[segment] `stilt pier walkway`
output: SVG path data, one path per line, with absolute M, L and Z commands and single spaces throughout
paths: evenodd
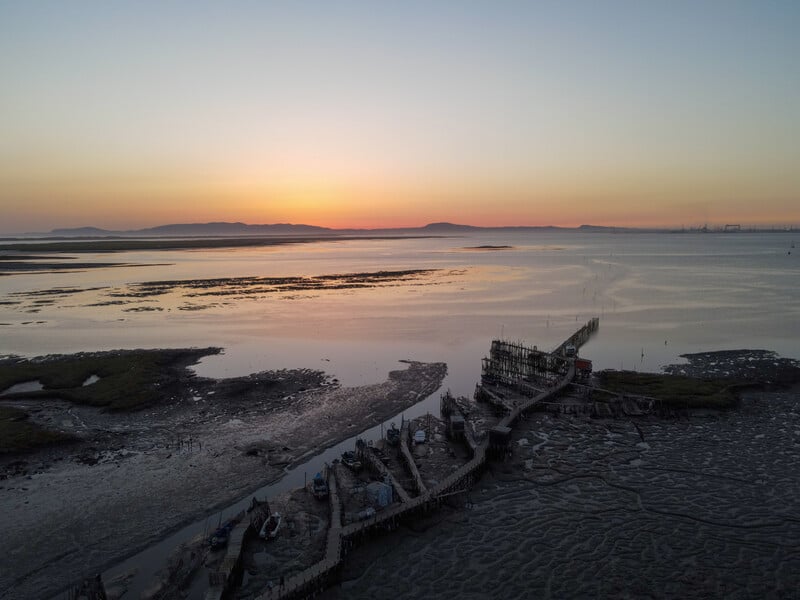
M 388 478 L 392 485 L 399 500 L 404 504 L 410 502 L 410 497 L 408 493 L 397 480 L 394 475 L 378 458 L 372 451 L 366 449 L 359 453 L 359 457 L 366 463 L 369 469 L 380 476 L 384 480 Z
M 419 472 L 409 448 L 409 441 L 411 437 L 410 422 L 404 420 L 401 428 L 400 445 L 400 450 L 408 470 L 413 477 L 418 495 L 423 495 L 427 493 L 427 489 Z
M 390 531 L 396 529 L 403 520 L 435 510 L 445 496 L 468 490 L 481 475 L 487 463 L 488 440 L 483 440 L 475 449 L 473 458 L 434 487 L 411 499 L 406 493 L 403 502 L 386 509 L 367 520 L 340 526 L 340 512 L 334 517 L 333 511 L 340 511 L 338 499 L 335 495 L 335 483 L 331 486 L 332 510 L 326 555 L 322 561 L 285 580 L 283 586 L 270 589 L 258 596 L 256 600 L 265 600 L 305 598 L 314 596 L 334 581 L 347 551 L 359 542 L 377 531 Z M 522 414 L 560 392 L 571 383 L 575 375 L 574 360 L 570 360 L 567 370 L 556 384 L 532 397 L 522 401 L 505 416 L 497 426 L 512 427 Z M 598 328 L 598 319 L 592 319 L 556 350 L 561 352 L 568 343 L 580 347 Z
M 562 355 L 566 355 L 566 346 L 571 345 L 578 349 L 587 342 L 590 338 L 599 328 L 599 318 L 596 317 L 591 319 L 582 327 L 555 349 L 551 354 Z

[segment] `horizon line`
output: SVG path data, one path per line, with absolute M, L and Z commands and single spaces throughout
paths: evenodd
M 272 223 L 248 223 L 241 221 L 196 221 L 192 222 L 176 222 L 125 229 L 111 229 L 90 225 L 67 227 L 58 227 L 45 231 L 1 232 L 1 236 L 37 236 L 58 235 L 94 230 L 101 234 L 136 234 L 158 229 L 187 227 L 239 226 L 245 228 L 274 227 L 297 228 L 310 228 L 335 232 L 360 231 L 366 232 L 416 230 L 440 228 L 465 228 L 483 230 L 508 229 L 562 229 L 567 230 L 598 229 L 664 232 L 687 231 L 723 231 L 729 228 L 733 231 L 766 231 L 770 230 L 793 231 L 800 228 L 794 223 L 749 224 L 723 222 L 707 223 L 700 225 L 599 225 L 588 223 L 570 226 L 566 225 L 476 225 L 468 223 L 459 223 L 448 221 L 433 221 L 422 225 L 363 227 L 333 227 L 303 223 L 280 222 Z

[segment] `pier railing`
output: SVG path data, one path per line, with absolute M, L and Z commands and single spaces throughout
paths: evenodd
M 578 349 L 582 346 L 587 343 L 590 338 L 596 333 L 599 328 L 599 318 L 594 317 L 555 349 L 553 350 L 552 354 L 563 356 L 565 356 L 567 346 L 571 345 Z
M 369 448 L 364 448 L 359 453 L 359 457 L 366 465 L 369 470 L 376 474 L 384 481 L 389 481 L 394 489 L 394 493 L 399 500 L 403 503 L 407 503 L 411 500 L 408 493 L 394 475 Z
M 407 469 L 413 478 L 415 487 L 418 495 L 424 495 L 427 491 L 426 487 L 409 448 L 409 443 L 411 440 L 410 421 L 404 421 L 401 429 L 400 442 L 400 451 L 405 463 Z
M 387 508 L 369 519 L 342 526 L 340 518 L 334 519 L 332 515 L 325 558 L 318 563 L 284 581 L 283 586 L 267 590 L 256 600 L 270 600 L 289 598 L 305 598 L 313 596 L 322 591 L 336 574 L 344 559 L 347 549 L 376 532 L 390 531 L 396 528 L 401 521 L 436 509 L 443 497 L 468 490 L 482 474 L 488 460 L 489 440 L 483 440 L 474 449 L 473 458 L 436 485 L 414 498 L 405 498 L 402 503 Z M 516 404 L 500 421 L 499 427 L 511 427 L 529 410 L 562 391 L 575 378 L 574 360 L 566 360 L 563 364 L 563 373 L 550 387 Z M 578 349 L 597 329 L 599 320 L 593 319 L 556 349 L 563 352 L 567 344 L 574 344 Z M 331 489 L 331 501 L 338 507 L 339 503 L 334 480 Z M 552 352 L 553 365 L 564 358 Z

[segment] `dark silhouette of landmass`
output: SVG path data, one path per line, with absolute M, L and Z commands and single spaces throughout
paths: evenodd
M 540 226 L 513 226 L 483 227 L 445 222 L 436 222 L 417 227 L 383 228 L 367 229 L 345 228 L 337 229 L 305 224 L 278 223 L 274 224 L 248 224 L 240 222 L 212 222 L 208 223 L 188 223 L 168 224 L 147 228 L 123 230 L 111 230 L 90 226 L 74 228 L 59 228 L 46 232 L 31 233 L 4 236 L 4 239 L 35 237 L 40 238 L 84 238 L 88 239 L 107 238 L 163 238 L 242 237 L 297 236 L 319 237 L 360 236 L 443 236 L 485 232 L 496 233 L 546 232 L 619 233 L 723 233 L 778 232 L 797 231 L 792 228 L 730 229 L 730 227 L 711 229 L 707 227 L 685 229 L 663 228 L 634 228 L 585 224 L 578 227 Z
M 149 228 L 125 230 L 109 230 L 91 226 L 74 228 L 58 228 L 46 233 L 29 233 L 38 237 L 146 237 L 229 236 L 306 235 L 330 236 L 363 234 L 370 235 L 455 235 L 472 232 L 505 231 L 644 231 L 647 230 L 585 225 L 575 228 L 548 226 L 519 226 L 483 227 L 445 222 L 432 223 L 419 227 L 360 229 L 349 228 L 339 229 L 303 224 L 280 223 L 276 224 L 248 224 L 240 222 L 212 222 L 204 223 L 168 224 Z
M 66 228 L 53 229 L 48 235 L 69 237 L 100 236 L 218 236 L 265 235 L 308 234 L 318 234 L 335 233 L 335 231 L 324 227 L 300 224 L 261 224 L 251 225 L 239 222 L 211 222 L 208 223 L 170 224 L 135 230 L 107 230 L 94 227 Z

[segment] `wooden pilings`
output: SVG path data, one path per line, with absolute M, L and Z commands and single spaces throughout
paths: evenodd
M 79 584 L 69 590 L 67 596 L 68 600 L 106 600 L 107 597 L 101 574 L 98 573 L 95 577 L 85 579 Z
M 559 355 L 540 351 L 536 347 L 532 348 L 499 340 L 493 340 L 491 346 L 489 357 L 482 359 L 482 382 L 489 384 L 498 384 L 514 390 L 527 397 L 532 397 L 541 392 L 541 387 L 534 386 L 533 382 L 543 382 L 547 385 L 551 385 L 557 382 L 566 375 L 572 360 Z
M 405 463 L 407 469 L 413 477 L 414 482 L 418 495 L 423 495 L 428 491 L 423 481 L 409 448 L 409 443 L 411 440 L 411 434 L 409 421 L 404 421 L 402 425 L 400 439 L 400 451 Z
M 488 439 L 477 445 L 473 439 L 470 444 L 473 451 L 472 459 L 432 488 L 423 490 L 417 497 L 411 498 L 372 452 L 362 451 L 362 459 L 378 472 L 390 476 L 403 503 L 392 506 L 368 519 L 342 526 L 341 521 L 340 507 L 334 473 L 330 475 L 331 520 L 325 557 L 322 561 L 285 581 L 283 586 L 265 591 L 257 600 L 271 600 L 289 598 L 309 598 L 321 591 L 335 578 L 347 551 L 360 541 L 370 536 L 394 530 L 403 520 L 417 517 L 439 507 L 443 498 L 466 491 L 473 486 L 486 467 L 490 443 Z M 484 359 L 484 372 L 507 381 L 512 385 L 518 382 L 512 378 L 545 373 L 552 385 L 543 391 L 528 384 L 524 389 L 528 396 L 509 409 L 498 424 L 499 428 L 511 428 L 522 415 L 563 390 L 575 377 L 574 360 L 517 345 L 496 341 L 491 342 L 494 358 Z M 598 319 L 593 319 L 558 348 L 562 349 L 570 342 L 577 347 L 585 342 L 598 327 Z M 408 453 L 407 461 L 416 469 L 415 482 L 419 475 L 408 448 L 409 424 L 405 423 L 401 436 L 401 452 Z M 515 353 L 523 361 L 517 365 L 512 364 L 512 356 L 506 352 Z
M 586 343 L 599 328 L 599 318 L 595 317 L 591 319 L 583 326 L 554 350 L 553 354 L 562 356 L 566 355 L 566 348 L 570 345 L 574 346 L 576 350 Z
M 362 461 L 366 463 L 367 467 L 385 481 L 388 479 L 394 489 L 394 492 L 401 502 L 408 503 L 411 498 L 407 491 L 372 451 L 368 448 L 365 448 L 359 452 L 359 456 Z
M 238 579 L 241 573 L 242 563 L 242 554 L 245 538 L 248 533 L 253 531 L 250 520 L 244 519 L 244 511 L 235 517 L 240 519 L 229 535 L 226 551 L 221 564 L 215 572 L 209 574 L 209 580 L 210 586 L 205 595 L 203 600 L 220 600 L 230 588 L 238 585 Z

